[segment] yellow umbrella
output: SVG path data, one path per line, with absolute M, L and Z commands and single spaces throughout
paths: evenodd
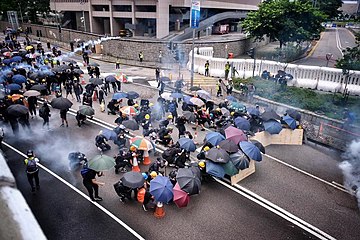
M 29 45 L 31 46 L 28 46 L 24 49 L 28 50 L 33 49 L 33 46 Z

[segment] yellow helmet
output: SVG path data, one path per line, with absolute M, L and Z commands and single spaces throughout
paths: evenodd
M 150 107 L 154 105 L 153 103 L 149 103 L 149 107 Z
M 222 110 L 220 108 L 216 108 L 216 111 L 220 112 Z
M 136 147 L 134 146 L 130 146 L 130 151 L 136 151 Z
M 150 115 L 148 114 L 146 114 L 145 117 L 145 119 L 149 120 L 150 119 Z
M 198 164 L 199 167 L 204 168 L 205 166 L 205 162 L 204 161 L 200 161 Z
M 234 112 L 229 113 L 231 114 L 232 117 L 235 113 L 236 112 Z
M 209 146 L 205 146 L 203 149 L 203 151 L 209 151 L 210 149 L 210 147 Z
M 150 173 L 151 178 L 156 178 L 157 176 L 157 172 L 153 171 Z
M 169 119 L 173 119 L 173 118 L 172 114 L 170 114 L 166 117 Z
M 133 107 L 135 107 L 135 108 L 140 106 L 138 104 L 134 104 Z

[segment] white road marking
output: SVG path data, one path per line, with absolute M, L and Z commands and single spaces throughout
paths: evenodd
M 338 29 L 337 27 L 336 30 L 336 41 L 337 47 L 343 57 L 344 53 L 342 52 L 342 48 L 339 34 Z
M 75 187 L 64 179 L 43 165 L 39 163 L 38 164 L 40 168 L 41 168 L 53 176 L 80 195 L 97 207 L 122 226 L 128 231 L 134 235 L 134 236 L 140 240 L 144 240 L 146 238 L 144 238 L 134 230 L 121 220 L 118 218 L 104 207 L 96 202 L 92 201 L 87 195 L 77 188 Z M 25 158 L 28 156 L 19 150 L 7 143 L 6 142 L 2 142 L 3 144 L 17 153 Z

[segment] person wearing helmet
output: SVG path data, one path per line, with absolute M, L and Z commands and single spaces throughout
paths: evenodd
M 149 114 L 146 114 L 140 124 L 143 128 L 143 136 L 148 136 L 151 125 L 150 116 Z
M 201 160 L 206 159 L 206 152 L 211 149 L 210 148 L 209 146 L 205 146 L 199 151 L 201 152 L 197 155 L 197 159 Z
M 127 152 L 123 150 L 120 150 L 118 154 L 114 157 L 115 159 L 115 164 L 116 162 L 115 169 L 115 174 L 118 174 L 120 170 L 120 172 L 127 172 L 129 168 L 130 170 L 132 166 L 133 165 L 131 165 L 129 157 Z
M 205 161 L 200 161 L 198 164 L 198 165 L 200 169 L 201 171 L 201 169 L 205 168 Z
M 152 171 L 151 173 L 150 171 L 150 177 L 152 180 L 155 179 L 158 175 L 156 171 Z
M 155 141 L 165 146 L 167 146 L 171 144 L 172 144 L 173 140 L 172 141 L 172 137 L 171 135 L 173 131 L 173 129 L 172 127 L 168 127 L 165 129 L 160 129 L 159 134 L 158 132 L 159 138 L 159 140 Z
M 176 126 L 178 129 L 179 135 L 179 139 L 182 136 L 184 136 L 186 132 L 186 128 L 185 124 L 188 122 L 185 116 L 181 116 L 177 118 L 176 122 Z
M 35 178 L 36 189 L 38 190 L 40 189 L 39 180 L 39 175 L 38 177 L 39 169 L 37 164 L 39 161 L 39 159 L 35 157 L 33 150 L 28 150 L 27 153 L 27 157 L 24 161 L 26 168 L 27 178 L 29 183 L 31 187 L 31 192 L 35 192 L 34 180 Z
M 170 122 L 173 118 L 171 114 L 170 113 L 167 117 L 167 118 L 161 120 L 159 124 L 159 128 L 161 129 L 162 128 L 167 128 L 170 123 Z
M 176 101 L 177 100 L 172 100 L 168 105 L 168 111 L 171 113 L 172 117 L 172 118 L 168 120 L 171 121 L 173 124 L 176 119 L 177 119 L 178 115 L 177 111 L 178 105 Z
M 148 172 L 155 172 L 159 174 L 163 174 L 164 172 L 165 171 L 160 171 L 160 169 L 165 167 L 167 164 L 167 162 L 159 157 L 149 166 Z

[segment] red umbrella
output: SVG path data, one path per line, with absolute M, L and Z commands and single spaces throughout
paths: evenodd
M 187 193 L 180 188 L 180 187 L 177 182 L 173 189 L 173 193 L 174 195 L 173 200 L 176 205 L 180 208 L 185 207 L 187 206 L 190 200 L 188 193 Z
M 245 133 L 241 130 L 232 126 L 230 126 L 225 129 L 225 133 L 226 139 L 228 139 L 232 141 L 236 144 L 237 144 L 242 141 L 247 141 L 247 137 Z

